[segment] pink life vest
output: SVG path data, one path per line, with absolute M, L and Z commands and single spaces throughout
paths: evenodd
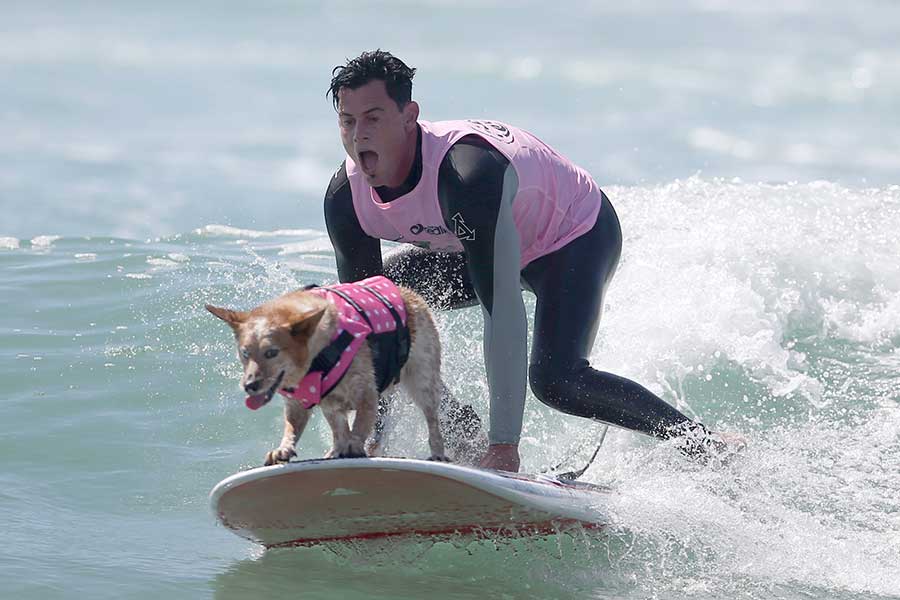
M 436 251 L 461 252 L 463 248 L 457 237 L 470 234 L 463 221 L 445 223 L 438 201 L 438 173 L 441 162 L 451 146 L 465 136 L 476 135 L 486 140 L 510 161 L 518 176 L 518 188 L 513 203 L 513 218 L 520 237 L 521 268 L 537 258 L 551 253 L 588 231 L 594 224 L 602 202 L 600 189 L 589 174 L 528 132 L 496 121 L 480 120 L 460 120 L 435 122 L 418 121 L 422 134 L 422 175 L 416 187 L 408 193 L 389 202 L 381 202 L 375 190 L 366 182 L 364 174 L 351 157 L 346 157 L 345 166 L 351 189 L 354 208 L 362 229 L 370 236 L 387 240 L 417 243 Z
M 324 297 L 336 307 L 338 318 L 337 327 L 330 344 L 314 359 L 309 372 L 291 392 L 280 390 L 281 395 L 299 400 L 306 410 L 318 404 L 339 382 L 348 369 L 353 359 L 369 335 L 376 335 L 398 331 L 398 325 L 395 312 L 401 322 L 401 328 L 405 329 L 407 321 L 405 304 L 396 285 L 384 276 L 376 276 L 354 283 L 348 283 L 325 287 L 314 287 L 309 291 Z M 404 353 L 401 349 L 399 363 L 389 369 L 398 371 L 405 359 Z M 389 373 L 392 378 L 398 373 Z

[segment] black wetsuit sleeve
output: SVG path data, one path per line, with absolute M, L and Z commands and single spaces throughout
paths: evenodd
M 324 200 L 324 209 L 326 226 L 335 254 L 338 277 L 341 282 L 357 281 L 369 277 L 383 274 L 383 266 L 381 253 L 380 240 L 370 236 L 363 231 L 353 205 L 351 189 L 343 162 L 330 181 Z
M 467 266 L 475 292 L 483 308 L 484 320 L 484 355 L 490 393 L 490 443 L 518 443 L 521 433 L 524 409 L 527 368 L 527 320 L 521 292 L 519 236 L 512 215 L 512 202 L 517 189 L 515 171 L 505 156 L 479 136 L 466 136 L 450 149 L 440 165 L 438 184 L 438 195 L 444 220 L 448 228 L 456 233 L 464 248 Z

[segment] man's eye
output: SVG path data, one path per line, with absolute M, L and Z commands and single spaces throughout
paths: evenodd
M 249 351 L 245 348 L 240 348 L 240 353 L 241 357 L 245 359 L 249 359 L 250 355 Z
M 265 358 L 269 359 L 273 358 L 278 355 L 279 351 L 277 348 L 270 348 L 265 351 L 264 356 Z

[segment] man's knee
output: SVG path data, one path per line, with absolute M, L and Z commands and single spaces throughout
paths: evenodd
M 554 408 L 561 409 L 561 405 L 565 404 L 566 392 L 568 385 L 565 378 L 559 369 L 554 369 L 539 365 L 530 365 L 528 376 L 530 388 L 537 399 L 546 404 Z
M 546 405 L 566 413 L 579 414 L 582 410 L 580 406 L 585 393 L 584 384 L 584 373 L 591 370 L 589 362 L 581 358 L 570 363 L 568 362 L 562 365 L 552 363 L 548 365 L 533 364 L 529 366 L 529 371 L 528 375 L 530 387 L 536 398 Z

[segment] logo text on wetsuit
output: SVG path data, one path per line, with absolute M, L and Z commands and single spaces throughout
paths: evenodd
M 424 231 L 429 235 L 442 235 L 447 234 L 450 232 L 441 225 L 428 225 L 416 224 L 410 227 L 410 232 L 414 235 L 418 235 Z
M 472 127 L 489 137 L 505 143 L 510 143 L 514 142 L 514 136 L 507 126 L 499 122 L 487 120 L 468 120 Z

